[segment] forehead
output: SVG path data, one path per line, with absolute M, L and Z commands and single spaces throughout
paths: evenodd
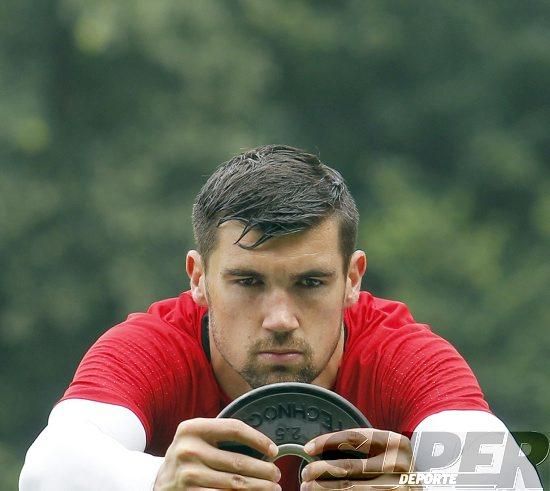
M 230 267 L 245 264 L 258 267 L 265 266 L 269 263 L 281 267 L 294 262 L 305 263 L 309 266 L 332 266 L 337 262 L 341 262 L 341 254 L 339 240 L 339 228 L 337 220 L 333 218 L 329 218 L 317 225 L 301 232 L 273 238 L 252 249 L 246 249 L 235 243 L 240 236 L 244 227 L 240 222 L 230 221 L 223 223 L 219 228 L 217 234 L 217 244 L 210 257 L 209 264 L 215 267 Z M 252 230 L 240 240 L 240 245 L 252 245 L 262 234 L 256 230 Z

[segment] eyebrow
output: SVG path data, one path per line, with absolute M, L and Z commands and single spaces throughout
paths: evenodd
M 241 268 L 226 268 L 222 273 L 223 276 L 237 276 L 241 277 L 249 276 L 258 277 L 262 277 L 264 276 L 260 273 L 251 269 Z
M 292 274 L 291 277 L 293 279 L 300 279 L 308 277 L 323 278 L 329 278 L 335 276 L 336 272 L 330 269 L 312 269 L 300 273 Z M 262 278 L 264 275 L 254 270 L 245 268 L 228 268 L 223 271 L 223 276 L 251 277 Z
M 323 278 L 328 278 L 332 277 L 336 274 L 334 270 L 316 269 L 312 269 L 304 272 L 291 275 L 292 279 L 299 279 L 308 277 Z

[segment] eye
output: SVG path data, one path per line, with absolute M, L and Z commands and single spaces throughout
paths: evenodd
M 236 284 L 240 286 L 247 287 L 259 286 L 262 282 L 258 279 L 253 277 L 247 277 L 236 280 Z
M 315 288 L 319 287 L 323 285 L 323 283 L 321 280 L 313 278 L 305 278 L 300 281 L 300 286 L 302 286 L 306 288 Z

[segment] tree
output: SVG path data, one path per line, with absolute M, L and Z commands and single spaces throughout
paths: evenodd
M 365 286 L 378 295 L 399 298 L 410 305 L 417 318 L 454 343 L 472 365 L 493 409 L 513 429 L 543 429 L 550 406 L 547 388 L 550 308 L 543 295 L 550 289 L 550 265 L 545 261 L 550 240 L 549 145 L 550 32 L 545 24 L 550 8 L 546 1 L 510 2 L 300 1 L 142 1 L 5 0 L 0 8 L 0 220 L 0 343 L 2 398 L 0 425 L 0 451 L 5 489 L 12 488 L 24 451 L 44 424 L 51 406 L 61 396 L 85 350 L 102 331 L 158 298 L 174 295 L 187 287 L 183 264 L 184 253 L 191 245 L 190 209 L 197 190 L 214 166 L 243 148 L 280 141 L 318 152 L 323 160 L 340 169 L 349 182 L 363 215 L 360 242 L 371 258 Z

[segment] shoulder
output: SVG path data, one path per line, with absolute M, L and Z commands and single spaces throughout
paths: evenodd
M 407 305 L 403 302 L 375 297 L 370 292 L 362 291 L 358 301 L 344 312 L 344 322 L 348 331 L 348 345 L 351 349 L 356 343 L 367 342 L 375 342 L 381 337 L 386 341 L 397 339 L 412 333 L 419 333 L 423 335 L 433 335 L 428 325 L 416 322 Z
M 198 385 L 198 380 L 212 385 L 209 364 L 201 344 L 200 327 L 204 311 L 194 304 L 189 294 L 184 293 L 177 298 L 156 302 L 145 312 L 130 314 L 126 320 L 108 330 L 95 342 L 82 359 L 70 385 L 62 399 L 83 399 L 125 407 L 137 415 L 146 430 L 149 442 L 153 441 L 156 449 L 160 440 L 164 444 L 177 419 L 183 414 L 184 409 L 191 408 L 195 396 L 194 387 Z
M 115 347 L 132 346 L 139 346 L 156 350 L 163 350 L 170 347 L 174 347 L 182 343 L 189 346 L 200 346 L 201 334 L 201 321 L 205 310 L 194 303 L 189 292 L 184 292 L 179 297 L 167 299 L 155 302 L 144 312 L 138 312 L 128 315 L 127 319 L 106 331 L 98 340 L 94 346 L 96 348 L 102 345 Z
M 371 364 L 375 361 L 383 366 L 395 367 L 397 363 L 402 371 L 404 366 L 412 370 L 420 365 L 433 365 L 435 361 L 455 362 L 460 364 L 464 363 L 462 358 L 452 344 L 432 331 L 429 325 L 417 322 L 412 315 L 406 304 L 398 301 L 378 298 L 367 292 L 362 292 L 359 301 L 352 307 L 346 311 L 344 319 L 348 330 L 348 340 L 346 348 L 346 356 Z
M 107 330 L 89 349 L 79 364 L 74 379 L 64 397 L 82 397 L 86 395 L 109 392 L 109 399 L 95 399 L 101 402 L 115 402 L 119 401 L 118 393 L 134 391 L 134 387 L 147 388 L 151 389 L 165 383 L 170 383 L 174 380 L 180 380 L 199 367 L 207 367 L 208 363 L 201 343 L 200 326 L 203 312 L 195 305 L 189 302 L 190 296 L 183 294 L 177 298 L 156 302 L 145 312 L 130 314 L 126 320 Z
M 206 312 L 205 308 L 200 306 L 195 303 L 189 291 L 184 291 L 177 297 L 161 300 L 154 303 L 148 308 L 146 313 L 152 316 L 158 321 L 185 331 L 194 336 L 200 335 L 200 325 L 202 318 Z M 135 316 L 141 314 L 132 314 L 128 317 L 128 321 Z
M 488 408 L 476 378 L 465 360 L 449 342 L 433 332 L 428 325 L 416 322 L 406 305 L 401 302 L 377 298 L 365 292 L 357 303 L 345 313 L 345 321 L 348 332 L 348 339 L 342 361 L 338 388 L 351 400 L 356 401 L 372 422 L 382 428 L 388 428 L 402 432 L 409 431 L 425 417 L 438 411 L 453 409 L 470 409 L 487 411 Z

